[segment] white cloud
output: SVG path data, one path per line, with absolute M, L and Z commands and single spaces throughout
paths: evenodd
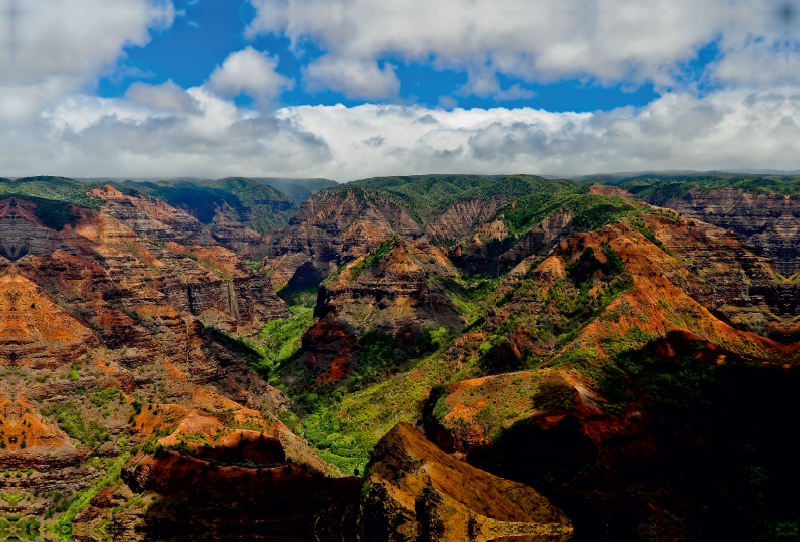
M 577 174 L 604 171 L 660 169 L 800 168 L 800 103 L 796 43 L 768 0 L 762 6 L 743 0 L 654 0 L 645 4 L 632 0 L 498 0 L 490 4 L 481 0 L 388 0 L 379 3 L 368 0 L 253 0 L 260 10 L 250 32 L 283 31 L 297 42 L 313 38 L 327 53 L 304 69 L 304 81 L 310 90 L 332 88 L 348 96 L 380 99 L 398 94 L 399 84 L 393 65 L 379 62 L 384 54 L 468 71 L 469 81 L 464 90 L 502 100 L 529 97 L 522 85 L 500 88 L 497 72 L 533 79 L 584 73 L 607 79 L 635 77 L 669 81 L 676 62 L 692 57 L 697 46 L 714 38 L 723 54 L 709 75 L 736 85 L 702 98 L 685 91 L 670 92 L 641 109 L 629 107 L 597 113 L 555 113 L 527 108 L 459 109 L 452 95 L 440 98 L 444 109 L 393 105 L 287 107 L 276 111 L 239 108 L 229 98 L 246 93 L 264 105 L 294 83 L 275 71 L 278 59 L 249 48 L 231 54 L 201 87 L 184 90 L 170 81 L 161 85 L 134 84 L 123 98 L 105 99 L 80 93 L 100 74 L 118 64 L 125 44 L 145 44 L 152 28 L 170 24 L 176 12 L 165 0 L 62 0 L 52 6 L 44 0 L 26 0 L 19 22 L 19 42 L 14 54 L 0 55 L 0 175 L 58 174 L 76 176 L 323 176 L 343 180 L 379 175 L 440 172 Z
M 113 68 L 125 45 L 144 45 L 150 40 L 148 29 L 170 26 L 174 17 L 174 8 L 170 0 L 60 0 L 56 2 L 45 0 L 27 0 L 17 3 L 19 10 L 15 26 L 15 40 L 12 44 L 5 20 L 0 38 L 0 124 L 7 127 L 31 121 L 42 109 L 94 81 L 98 73 Z
M 342 181 L 371 176 L 451 172 L 568 174 L 659 169 L 799 169 L 800 161 L 800 92 L 789 87 L 766 92 L 727 90 L 700 99 L 686 93 L 669 94 L 640 109 L 629 107 L 597 113 L 556 113 L 527 108 L 463 109 L 447 110 L 388 105 L 286 107 L 273 113 L 242 109 L 200 87 L 187 90 L 195 110 L 166 109 L 130 99 L 103 99 L 77 95 L 66 99 L 23 128 L 0 132 L 0 175 L 58 174 L 72 176 L 322 176 Z
M 94 77 L 98 71 L 114 63 L 124 45 L 144 45 L 150 40 L 148 28 L 170 26 L 174 17 L 174 7 L 169 0 L 62 0 L 55 2 L 44 0 L 28 0 L 18 3 L 20 12 L 17 17 L 14 47 L 10 42 L 11 37 L 4 31 L 3 49 L 0 53 L 0 80 L 4 86 L 37 84 L 56 77 L 84 79 Z
M 214 95 L 200 87 L 187 90 L 196 110 L 189 112 L 157 110 L 129 99 L 105 99 L 79 95 L 65 99 L 59 106 L 45 112 L 39 122 L 16 134 L 0 132 L 0 171 L 7 175 L 17 176 L 53 172 L 70 176 L 223 176 L 265 171 L 283 171 L 316 167 L 330 158 L 327 145 L 311 134 L 302 132 L 287 122 L 268 114 L 260 115 Z
M 126 93 L 126 97 L 133 101 L 152 108 L 157 111 L 171 111 L 187 113 L 193 112 L 197 109 L 196 104 L 189 94 L 179 86 L 175 84 L 172 80 L 170 80 L 160 85 L 151 85 L 139 82 L 133 83 L 128 89 Z
M 527 99 L 531 99 L 537 96 L 537 93 L 532 91 L 521 88 L 521 85 L 517 83 L 507 89 L 499 91 L 493 94 L 496 101 L 506 101 Z
M 394 73 L 395 67 L 386 62 L 382 70 L 375 61 L 332 57 L 326 55 L 313 62 L 303 69 L 304 78 L 307 91 L 314 93 L 330 89 L 343 94 L 349 98 L 378 99 L 395 95 L 399 92 L 400 82 Z
M 249 46 L 247 48 L 229 55 L 222 64 L 213 71 L 207 84 L 209 89 L 221 96 L 230 98 L 245 94 L 263 102 L 275 97 L 285 90 L 293 88 L 294 81 L 283 76 L 275 71 L 278 64 L 278 58 L 261 53 Z
M 247 30 L 249 36 L 272 33 L 288 35 L 298 49 L 308 39 L 343 65 L 350 61 L 366 67 L 387 55 L 467 72 L 470 78 L 463 92 L 484 95 L 500 92 L 495 75 L 499 73 L 528 80 L 553 80 L 567 76 L 595 78 L 607 82 L 652 80 L 658 85 L 673 85 L 682 64 L 694 58 L 701 47 L 716 41 L 723 59 L 708 76 L 723 81 L 754 85 L 768 85 L 800 79 L 797 67 L 800 43 L 785 17 L 787 3 L 794 0 L 517 0 L 338 0 L 251 0 L 258 14 Z M 317 80 L 342 87 L 342 80 L 333 76 Z M 390 96 L 395 87 L 385 85 L 383 96 Z

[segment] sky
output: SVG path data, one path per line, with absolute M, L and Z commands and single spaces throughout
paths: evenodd
M 59 175 L 78 177 L 207 177 L 242 176 L 325 177 L 342 182 L 371 176 L 434 173 L 464 173 L 573 175 L 648 170 L 800 170 L 800 0 L 293 0 L 0 0 L 0 176 Z

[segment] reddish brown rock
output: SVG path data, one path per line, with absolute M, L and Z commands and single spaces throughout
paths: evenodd
M 400 423 L 386 434 L 376 447 L 373 458 L 367 468 L 366 493 L 361 506 L 359 533 L 361 542 L 396 541 L 457 541 L 466 540 L 485 541 L 511 536 L 524 536 L 526 541 L 567 540 L 572 537 L 573 527 L 568 518 L 545 498 L 530 487 L 496 477 L 460 461 L 444 453 L 408 424 Z

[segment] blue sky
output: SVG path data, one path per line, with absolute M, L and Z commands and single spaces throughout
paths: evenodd
M 56 174 L 78 176 L 322 176 L 342 181 L 377 175 L 428 173 L 533 173 L 562 175 L 666 169 L 800 169 L 800 0 L 380 0 L 27 0 L 15 21 L 14 46 L 0 51 L 0 175 Z M 11 45 L 8 25 L 0 24 L 0 43 Z
M 176 9 L 186 14 L 177 17 L 172 27 L 152 33 L 152 40 L 145 47 L 131 46 L 125 47 L 123 65 L 133 69 L 131 75 L 122 75 L 123 69 L 99 79 L 97 93 L 104 97 L 121 97 L 132 82 L 139 80 L 159 85 L 169 79 L 185 88 L 201 85 L 217 65 L 221 64 L 229 54 L 250 46 L 280 58 L 277 70 L 287 77 L 301 80 L 301 68 L 324 54 L 312 43 L 305 43 L 301 52 L 290 51 L 290 39 L 280 35 L 270 35 L 249 39 L 245 37 L 245 29 L 255 16 L 255 10 L 249 1 L 207 0 L 194 0 L 190 2 L 175 2 Z M 572 78 L 554 82 L 538 83 L 501 75 L 501 86 L 506 89 L 516 85 L 535 94 L 532 98 L 501 100 L 473 95 L 453 97 L 455 103 L 461 108 L 520 107 L 535 107 L 558 112 L 608 110 L 627 105 L 642 106 L 652 101 L 657 95 L 651 82 L 628 82 L 602 83 L 590 77 Z M 467 74 L 462 71 L 439 69 L 418 61 L 406 63 L 401 58 L 387 54 L 378 60 L 398 66 L 396 73 L 400 81 L 399 96 L 386 101 L 437 107 L 442 96 L 452 96 L 467 82 Z M 281 95 L 279 103 L 283 105 L 360 105 L 368 100 L 347 97 L 336 91 L 307 92 L 303 85 L 297 85 L 294 89 Z M 703 50 L 687 67 L 686 74 L 698 63 L 705 64 L 714 59 Z M 250 103 L 246 96 L 238 96 L 237 101 L 242 104 Z

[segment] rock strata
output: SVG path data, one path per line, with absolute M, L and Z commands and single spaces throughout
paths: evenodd
M 400 423 L 384 436 L 377 446 L 372 460 L 367 468 L 366 487 L 359 523 L 359 533 L 361 542 L 437 541 L 487 541 L 513 536 L 524 536 L 526 541 L 568 540 L 573 534 L 572 524 L 561 511 L 530 487 L 496 477 L 455 459 L 443 452 L 408 424 Z

